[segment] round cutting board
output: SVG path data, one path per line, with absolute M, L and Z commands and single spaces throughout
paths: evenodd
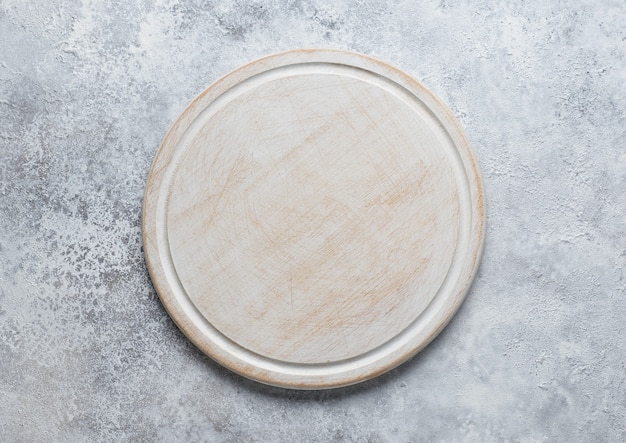
M 295 50 L 257 60 L 236 70 L 214 83 L 192 102 L 171 128 L 158 152 L 147 182 L 143 219 L 145 255 L 159 297 L 178 326 L 202 351 L 233 371 L 263 383 L 299 389 L 316 389 L 349 385 L 379 375 L 413 356 L 438 334 L 458 309 L 476 272 L 482 248 L 484 220 L 482 185 L 476 162 L 463 131 L 449 110 L 418 82 L 397 69 L 368 56 L 332 50 Z

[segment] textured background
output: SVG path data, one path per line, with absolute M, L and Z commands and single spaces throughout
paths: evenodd
M 357 442 L 443 440 L 626 441 L 626 2 L 616 1 L 402 1 L 148 1 L 105 2 L 0 0 L 0 434 L 2 441 L 334 441 Z M 343 48 L 367 53 L 397 65 L 419 79 L 447 103 L 465 127 L 483 170 L 488 206 L 488 228 L 483 263 L 467 300 L 448 328 L 418 357 L 376 380 L 339 391 L 295 392 L 267 387 L 240 378 L 214 364 L 185 339 L 163 309 L 150 282 L 142 256 L 140 224 L 143 188 L 152 160 L 163 136 L 187 103 L 219 76 L 258 56 L 302 46 Z

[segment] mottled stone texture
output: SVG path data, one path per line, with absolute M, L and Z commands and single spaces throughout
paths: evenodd
M 320 441 L 356 442 L 453 441 L 626 441 L 626 4 L 622 0 L 517 2 L 468 1 L 270 1 L 132 0 L 121 2 L 0 0 L 0 436 L 2 441 Z M 343 48 L 370 54 L 399 66 L 423 82 L 449 105 L 466 129 L 483 170 L 488 206 L 488 227 L 483 263 L 467 300 L 448 328 L 418 357 L 378 379 L 351 388 L 322 392 L 296 392 L 266 387 L 231 374 L 197 351 L 171 321 L 154 292 L 142 257 L 140 220 L 144 183 L 162 136 L 191 99 L 220 75 L 259 56 L 301 46 Z

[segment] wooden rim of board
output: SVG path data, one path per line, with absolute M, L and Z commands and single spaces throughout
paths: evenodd
M 197 347 L 222 365 L 246 377 L 266 384 L 297 389 L 319 389 L 344 386 L 370 379 L 402 363 L 425 347 L 446 325 L 462 303 L 476 273 L 482 249 L 485 219 L 482 184 L 476 161 L 462 129 L 448 108 L 421 84 L 403 72 L 369 56 L 337 50 L 315 49 L 290 51 L 258 59 L 222 77 L 199 95 L 174 123 L 158 151 L 147 181 L 143 212 L 143 231 L 146 262 L 158 295 L 176 324 Z

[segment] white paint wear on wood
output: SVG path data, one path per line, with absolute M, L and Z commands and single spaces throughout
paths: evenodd
M 419 83 L 393 67 L 364 55 L 333 50 L 296 50 L 261 59 L 232 72 L 205 90 L 180 116 L 165 139 L 156 158 L 147 185 L 144 206 L 144 244 L 149 269 L 162 302 L 181 329 L 203 351 L 228 368 L 260 382 L 292 388 L 313 389 L 341 386 L 369 379 L 405 361 L 431 341 L 457 311 L 474 276 L 481 252 L 485 220 L 481 180 L 470 147 L 458 123 L 446 107 Z

